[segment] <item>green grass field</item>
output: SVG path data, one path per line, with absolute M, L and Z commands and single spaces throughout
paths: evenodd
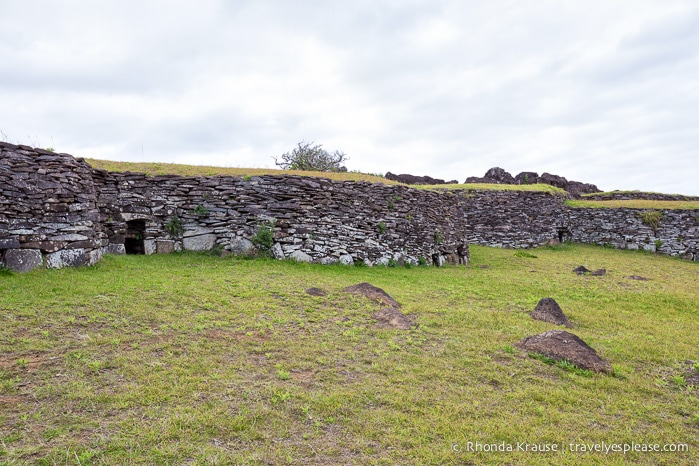
M 239 260 L 195 253 L 146 256 L 107 256 L 95 267 L 0 275 L 0 464 L 178 464 L 645 464 L 696 464 L 699 458 L 699 389 L 685 384 L 699 358 L 699 264 L 662 256 L 578 245 L 531 250 L 532 257 L 513 251 L 472 246 L 472 263 L 466 267 L 373 268 L 311 265 L 269 260 Z M 528 314 L 543 296 L 556 299 L 576 327 L 572 330 L 614 366 L 614 375 L 587 374 L 542 362 L 515 348 L 519 339 L 557 327 L 530 319 Z M 376 328 L 371 316 L 379 307 L 363 297 L 342 292 L 343 287 L 366 281 L 385 290 L 416 318 L 417 329 L 402 331 Z M 570 452 L 570 444 L 687 444 L 689 452 Z M 590 269 L 607 268 L 607 276 L 578 276 L 571 271 L 581 264 Z M 525 444 L 556 445 L 565 452 L 516 451 Z M 471 451 L 491 444 L 514 447 L 513 452 Z M 323 287 L 328 296 L 316 297 L 304 293 L 308 287 Z M 633 275 L 647 277 L 648 282 L 625 278 Z

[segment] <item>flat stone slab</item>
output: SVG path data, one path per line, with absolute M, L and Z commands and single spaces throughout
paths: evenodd
M 30 249 L 8 249 L 4 255 L 4 260 L 5 266 L 13 271 L 21 273 L 25 273 L 43 265 L 42 253 L 38 250 Z
M 555 300 L 551 298 L 542 298 L 539 302 L 534 310 L 529 314 L 533 319 L 551 323 L 558 325 L 563 325 L 568 328 L 572 328 L 573 326 L 563 312 L 561 308 Z
M 581 368 L 591 370 L 597 372 L 608 373 L 612 372 L 612 368 L 610 364 L 598 356 L 595 350 L 588 345 L 580 338 L 566 331 L 558 330 L 552 330 L 528 337 L 517 343 L 518 347 L 526 351 L 542 354 L 557 361 L 566 360 Z
M 87 258 L 84 249 L 66 249 L 64 250 L 58 251 L 51 254 L 47 255 L 47 267 L 52 268 L 62 268 L 67 266 L 76 267 L 86 264 Z

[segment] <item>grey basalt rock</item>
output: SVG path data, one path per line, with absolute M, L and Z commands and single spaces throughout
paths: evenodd
M 4 258 L 5 267 L 13 271 L 21 273 L 25 273 L 43 265 L 43 260 L 41 252 L 39 250 L 27 249 L 9 249 L 5 251 Z
M 75 267 L 85 265 L 87 258 L 84 249 L 67 249 L 59 251 L 47 255 L 47 267 L 52 268 Z

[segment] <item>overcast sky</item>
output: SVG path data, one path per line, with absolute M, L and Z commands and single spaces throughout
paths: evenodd
M 376 173 L 395 172 L 462 180 L 498 165 L 515 175 L 521 171 L 547 172 L 598 185 L 602 190 L 637 189 L 699 195 L 699 2 L 693 0 L 467 1 L 360 0 L 346 1 L 214 1 L 64 1 L 0 0 L 0 139 L 67 152 L 77 156 L 127 161 L 154 161 L 248 167 L 274 167 L 274 159 L 303 140 L 348 153 L 348 169 Z

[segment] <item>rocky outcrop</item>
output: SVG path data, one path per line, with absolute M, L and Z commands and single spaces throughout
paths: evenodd
M 387 172 L 384 177 L 387 179 L 410 185 L 426 185 L 449 184 L 455 184 L 459 182 L 457 180 L 453 180 L 446 182 L 442 179 L 437 179 L 427 176 L 418 176 L 407 174 L 401 174 L 397 175 L 390 172 Z
M 596 193 L 600 190 L 593 184 L 582 183 L 577 181 L 568 181 L 566 178 L 556 175 L 545 173 L 540 176 L 535 172 L 522 172 L 514 177 L 502 168 L 495 167 L 488 170 L 483 177 L 468 177 L 464 183 L 512 184 L 534 184 L 538 183 L 551 185 L 565 190 L 573 197 L 577 198 L 584 194 L 591 193 Z

